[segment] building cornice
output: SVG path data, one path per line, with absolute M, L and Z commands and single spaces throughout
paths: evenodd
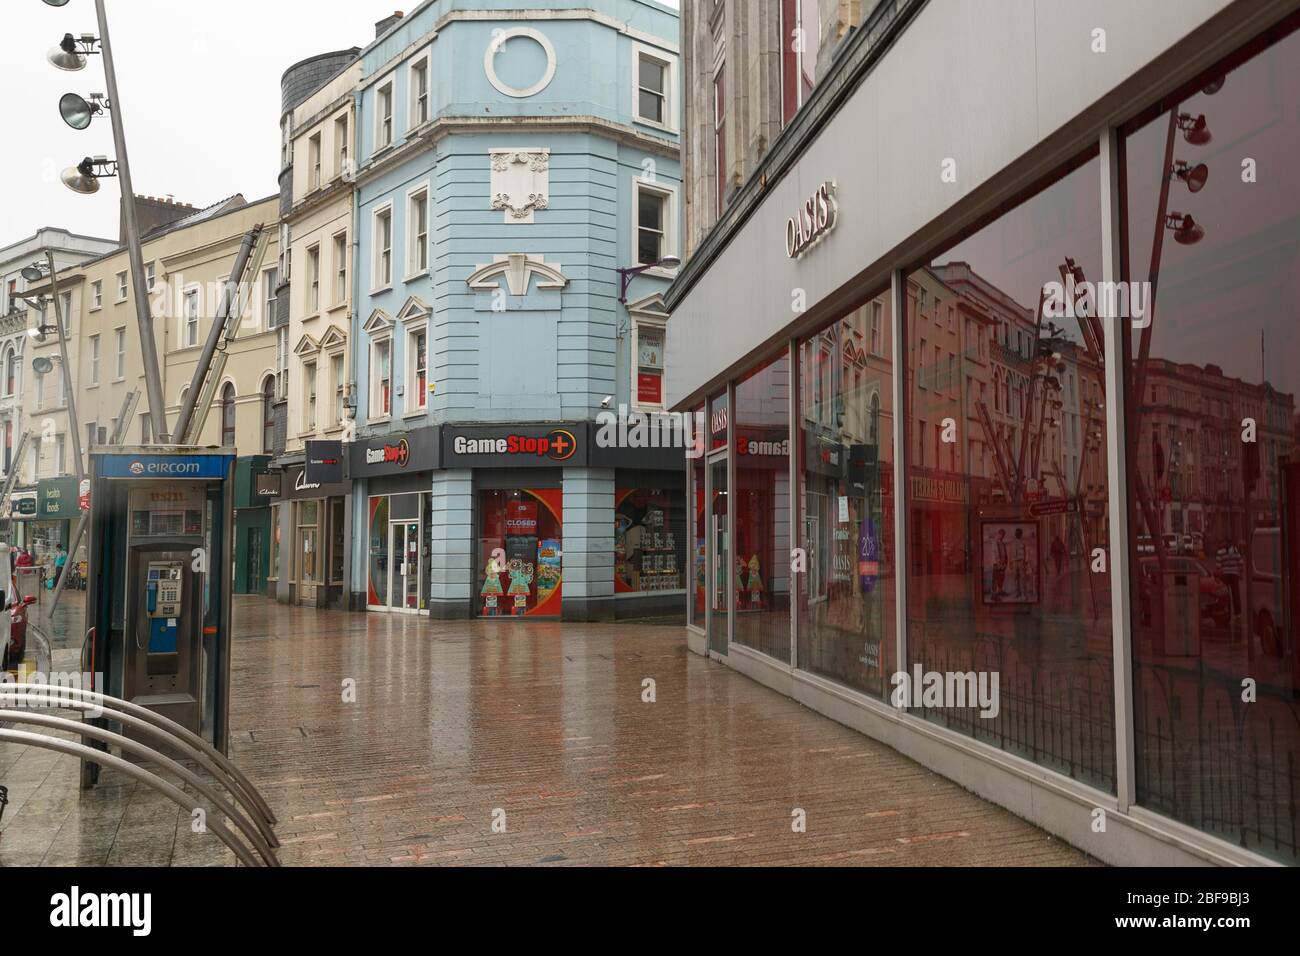
M 451 135 L 467 135 L 488 132 L 505 135 L 535 132 L 589 134 L 611 139 L 621 144 L 674 159 L 680 158 L 680 147 L 676 142 L 643 133 L 629 126 L 594 116 L 526 116 L 504 117 L 499 115 L 486 117 L 445 117 L 431 121 L 416 129 L 402 144 L 383 153 L 377 161 L 373 159 L 359 171 L 356 182 L 360 186 L 366 185 L 386 172 Z

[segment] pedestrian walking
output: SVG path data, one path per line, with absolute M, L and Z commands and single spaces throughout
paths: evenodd
M 1241 549 L 1229 539 L 1216 553 L 1216 565 L 1220 576 L 1230 593 L 1232 613 L 1235 617 L 1241 614 L 1241 597 L 1239 584 L 1244 564 Z

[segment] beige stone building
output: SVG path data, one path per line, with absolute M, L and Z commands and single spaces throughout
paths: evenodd
M 288 457 L 303 453 L 305 440 L 342 437 L 346 415 L 346 402 L 352 372 L 348 348 L 351 309 L 353 226 L 352 182 L 354 166 L 355 110 L 353 94 L 360 77 L 361 63 L 357 60 L 294 109 L 292 149 L 292 206 L 283 220 L 282 238 L 288 235 L 287 266 L 292 273 L 287 341 L 287 380 L 283 386 L 288 407 L 285 452 Z
M 219 305 L 223 281 L 228 277 L 244 235 L 258 222 L 267 227 L 270 242 L 265 260 L 274 263 L 278 254 L 277 196 L 249 204 L 238 194 L 145 235 L 142 251 L 154 319 L 153 334 L 162 369 L 167 421 L 173 427 Z M 63 310 L 82 454 L 115 439 L 125 444 L 152 443 L 156 437 L 147 397 L 127 250 L 123 247 L 58 272 L 57 284 Z M 262 275 L 248 292 L 248 303 L 198 444 L 235 446 L 242 455 L 260 455 L 270 447 L 267 423 L 275 373 L 275 335 L 268 327 L 268 302 L 274 298 L 274 277 Z M 24 358 L 23 397 L 30 448 L 21 465 L 20 495 L 42 480 L 76 474 L 68 401 L 69 382 L 62 365 L 52 302 L 43 313 L 31 308 L 27 314 L 28 330 L 48 329 L 42 338 L 32 338 Z M 39 555 L 67 536 L 68 518 L 29 529 Z M 31 297 L 51 295 L 49 279 L 25 292 Z M 46 375 L 36 372 L 33 361 L 47 358 L 53 367 Z M 134 389 L 140 396 L 132 415 L 125 400 Z

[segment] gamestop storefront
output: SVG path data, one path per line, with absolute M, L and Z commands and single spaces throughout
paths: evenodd
M 914 4 L 900 29 L 852 35 L 798 119 L 775 140 L 670 289 L 665 402 L 709 425 L 689 468 L 692 558 L 688 645 L 891 746 L 1112 864 L 1300 864 L 1300 243 L 1300 193 L 1294 171 L 1300 143 L 1300 4 L 1286 3 L 1131 4 L 1098 0 L 1088 15 L 1113 41 L 1104 56 L 1088 49 L 1088 30 L 1022 30 L 1014 4 L 982 4 L 979 18 L 950 17 L 952 4 Z M 931 677 L 980 680 L 980 707 L 936 693 L 895 693 Z M 1011 37 L 1027 50 L 1021 61 L 965 55 Z M 924 61 L 928 83 L 907 82 Z

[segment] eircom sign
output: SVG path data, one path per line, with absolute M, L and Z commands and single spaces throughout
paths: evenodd
M 226 477 L 233 457 L 217 455 L 170 456 L 165 455 L 105 455 L 99 456 L 98 477 L 111 478 L 221 479 Z

